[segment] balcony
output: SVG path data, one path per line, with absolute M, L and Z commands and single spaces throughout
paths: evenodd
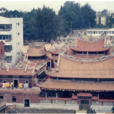
M 11 31 L 11 29 L 0 29 L 0 31 Z
M 10 31 L 12 29 L 12 25 L 10 24 L 0 24 L 0 31 Z
M 12 45 L 12 40 L 10 39 L 11 40 L 7 39 L 5 40 L 4 41 L 5 45 Z
M 12 50 L 5 50 L 5 56 L 12 56 L 13 52 L 12 54 Z

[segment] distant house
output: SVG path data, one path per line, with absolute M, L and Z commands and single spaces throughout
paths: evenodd
M 102 14 L 101 12 L 96 12 L 96 24 L 101 24 L 105 26 L 107 25 L 108 19 L 112 14 L 111 12 L 107 12 L 106 14 Z

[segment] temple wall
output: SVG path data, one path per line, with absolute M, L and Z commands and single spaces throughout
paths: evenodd
M 3 81 L 6 81 L 6 83 L 13 83 L 15 81 L 13 80 L 18 80 L 18 83 L 22 83 L 25 84 L 25 81 L 29 81 L 29 82 L 32 86 L 32 82 L 31 78 L 24 78 L 12 77 L 14 78 L 10 77 L 12 78 L 6 77 L 0 79 L 0 83 L 3 83 Z
M 28 94 L 14 93 L 0 93 L 0 96 L 4 96 L 3 97 L 6 101 L 8 103 L 12 103 L 12 97 L 15 96 L 16 100 L 15 104 L 16 103 L 24 103 L 24 99 L 29 99 L 30 101 L 30 103 L 39 103 L 38 96 L 38 94 Z
M 100 113 L 100 112 L 104 113 L 103 112 L 107 113 L 111 113 L 112 111 L 111 110 L 113 106 L 103 106 L 95 105 L 91 105 L 91 108 L 95 110 L 95 111 Z
M 30 97 L 30 95 L 29 95 L 25 97 L 30 99 L 30 107 L 33 108 L 54 108 L 58 109 L 56 108 L 61 109 L 72 109 L 78 111 L 79 109 L 79 105 L 77 101 L 75 100 L 70 101 L 68 100 L 69 101 L 59 100 L 51 100 L 47 99 L 49 100 L 44 99 L 40 99 L 39 101 L 35 99 L 39 99 L 36 97 L 38 95 L 34 95 L 34 97 Z M 113 102 L 102 102 L 104 103 L 100 102 L 94 102 L 94 100 L 90 107 L 91 108 L 97 112 L 98 113 L 102 112 L 102 113 L 106 112 L 104 113 L 108 112 L 106 113 L 111 113 L 111 110 L 113 106 Z M 9 105 L 10 104 L 16 104 L 18 108 L 19 107 L 24 107 L 24 103 L 22 99 L 25 99 L 22 97 L 20 101 L 22 102 L 11 103 L 11 102 L 6 103 Z
M 52 108 L 67 109 L 72 109 L 78 111 L 79 109 L 79 107 L 78 100 L 73 100 L 63 99 L 59 100 L 59 99 L 57 100 L 53 98 L 51 99 L 39 98 L 39 95 L 37 94 L 33 94 L 29 93 L 31 94 L 15 93 L 11 93 L 5 92 L 7 93 L 0 93 L 0 96 L 3 96 L 6 101 L 7 104 L 12 104 L 12 105 L 14 104 L 18 106 L 16 107 L 24 107 L 24 99 L 29 99 L 30 101 L 30 107 L 33 108 L 31 107 L 35 108 L 33 107 L 40 108 Z M 113 106 L 113 102 L 106 102 L 96 101 L 92 101 L 90 107 L 91 108 L 97 112 L 111 112 L 111 110 Z M 12 97 L 15 96 L 16 98 L 16 102 L 12 102 Z
M 111 112 L 111 110 L 113 106 L 113 102 L 103 102 L 93 101 L 91 107 L 93 109 L 97 112 L 103 112 L 101 113 L 106 112 L 104 113 L 108 112 L 107 113 Z

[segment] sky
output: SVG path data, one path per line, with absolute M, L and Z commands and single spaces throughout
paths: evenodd
M 56 13 L 59 11 L 60 7 L 64 5 L 65 1 L 66 0 L 50 0 L 52 1 L 48 0 L 28 0 L 30 1 L 26 0 L 18 0 L 20 1 L 16 0 L 0 0 L 0 8 L 3 7 L 4 7 L 9 10 L 13 10 L 26 11 L 31 11 L 34 7 L 35 9 L 40 8 L 42 8 L 44 5 L 48 7 L 54 9 L 52 10 L 56 11 Z M 114 0 L 99 0 L 101 1 L 95 0 L 96 1 L 92 0 L 73 0 L 76 2 L 80 3 L 81 7 L 82 6 L 86 3 L 89 3 L 91 5 L 92 9 L 94 9 L 96 11 L 101 11 L 105 9 L 110 10 L 108 11 L 113 11 L 114 13 Z

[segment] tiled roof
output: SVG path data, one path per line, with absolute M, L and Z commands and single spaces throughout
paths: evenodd
M 72 55 L 73 57 L 78 58 L 91 58 L 89 59 L 94 58 L 99 58 L 105 55 L 102 54 L 98 55 L 91 55 L 87 54 L 89 55 L 85 54 L 81 54 L 79 55 Z
M 7 76 L 9 75 L 14 76 L 32 76 L 36 74 L 38 73 L 36 71 L 35 74 L 32 74 L 33 69 L 28 69 L 26 72 L 25 69 L 26 68 L 18 69 L 9 68 L 9 71 L 6 71 L 6 69 L 1 69 L 0 74 L 0 75 Z
M 100 79 L 107 78 L 105 79 L 112 78 L 114 79 L 114 56 L 110 58 L 104 60 L 100 60 L 96 62 L 95 61 L 91 62 L 87 62 L 77 61 L 65 58 L 66 57 L 60 56 L 60 61 L 59 70 L 57 73 L 56 71 L 54 72 L 52 71 L 51 73 L 50 71 L 46 72 L 47 75 L 52 77 L 69 78 L 95 78 L 99 79 L 102 78 Z
M 101 41 L 93 42 L 88 42 L 78 39 L 77 40 L 77 47 L 75 48 L 71 48 L 72 50 L 79 51 L 86 51 L 93 52 L 98 51 L 96 52 L 100 51 L 104 51 L 109 49 L 111 48 L 105 48 L 104 45 L 104 40 L 106 39 L 99 40 Z
M 44 47 L 38 47 L 38 48 L 30 46 L 29 49 L 28 53 L 28 57 L 37 57 L 44 56 L 44 54 L 45 56 Z
M 38 94 L 42 91 L 38 88 L 36 89 L 33 88 L 29 89 L 16 89 L 18 88 L 14 89 L 5 89 L 1 88 L 0 91 L 0 93 L 4 92 L 2 93 L 6 92 L 11 93 L 19 93 L 32 94 Z
M 41 60 L 34 59 L 30 59 L 31 62 L 36 63 L 40 63 L 38 64 L 42 63 L 46 63 L 46 60 L 41 59 Z
M 50 81 L 45 83 L 45 82 L 40 85 L 39 83 L 38 86 L 44 89 L 52 89 L 56 90 L 54 89 L 62 90 L 60 89 L 65 90 L 79 90 L 94 91 L 114 91 L 114 83 L 109 83 L 111 82 L 107 83 L 109 82 L 105 83 L 107 82 L 77 82 L 63 81 L 56 80 L 52 80 Z

